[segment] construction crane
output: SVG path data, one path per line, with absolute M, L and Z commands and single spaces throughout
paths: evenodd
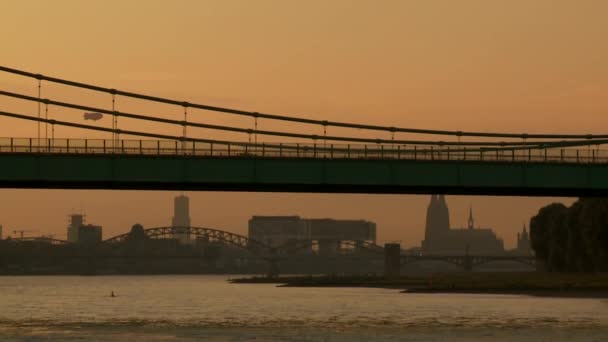
M 24 238 L 24 233 L 29 232 L 37 232 L 37 230 L 13 230 L 13 234 L 15 234 L 19 233 L 21 239 Z

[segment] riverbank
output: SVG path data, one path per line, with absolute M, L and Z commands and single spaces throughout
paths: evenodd
M 543 273 L 531 272 L 512 273 L 508 272 L 488 273 L 451 273 L 422 276 L 403 276 L 395 278 L 387 278 L 379 276 L 297 276 L 270 278 L 260 277 L 230 279 L 230 283 L 241 284 L 254 284 L 269 283 L 284 287 L 361 287 L 398 289 L 405 293 L 459 293 L 516 294 L 542 296 L 567 297 L 583 297 L 608 298 L 608 274 Z

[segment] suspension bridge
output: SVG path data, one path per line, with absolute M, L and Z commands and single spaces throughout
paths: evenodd
M 535 134 L 434 130 L 321 120 L 220 107 L 147 95 L 68 80 L 0 66 L 0 74 L 32 81 L 31 94 L 11 89 L 0 89 L 0 116 L 4 126 L 9 122 L 17 126 L 35 125 L 36 137 L 0 137 L 0 187 L 17 188 L 199 190 L 348 193 L 425 193 L 513 195 L 590 196 L 608 194 L 608 152 L 602 148 L 608 141 L 608 134 Z M 89 102 L 46 97 L 45 88 L 60 86 L 83 95 L 70 97 L 79 99 L 94 94 L 97 100 Z M 251 120 L 250 126 L 214 124 L 205 119 L 209 113 L 225 117 L 227 122 L 236 117 Z M 151 115 L 149 111 L 122 110 L 117 106 L 124 101 L 138 101 L 140 108 L 155 108 L 156 113 L 167 111 L 180 115 Z M 104 120 L 83 122 L 82 113 L 93 113 L 92 118 L 110 117 L 111 127 Z M 55 130 L 61 126 L 79 133 L 56 138 Z M 262 122 L 270 127 L 289 127 L 289 130 L 261 129 Z M 122 130 L 119 125 L 119 120 L 135 123 Z M 93 136 L 108 135 L 108 138 L 82 138 Z M 10 108 L 4 105 L 10 100 Z M 177 130 L 182 134 L 171 134 Z

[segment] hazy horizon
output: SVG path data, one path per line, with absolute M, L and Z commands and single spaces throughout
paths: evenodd
M 0 224 L 4 226 L 4 235 L 18 236 L 13 230 L 37 230 L 24 234 L 28 236 L 52 234 L 57 238 L 66 239 L 68 216 L 73 213 L 85 213 L 87 223 L 103 226 L 103 239 L 128 232 L 133 224 L 140 223 L 146 228 L 170 226 L 173 213 L 173 198 L 183 193 L 190 198 L 191 225 L 224 230 L 246 235 L 248 221 L 251 216 L 296 215 L 308 218 L 364 219 L 377 223 L 377 237 L 379 242 L 401 242 L 404 247 L 419 246 L 424 234 L 427 207 L 431 195 L 308 194 L 227 192 L 96 190 L 4 190 L 11 191 L 14 196 L 11 201 L 3 206 Z M 469 210 L 472 206 L 476 228 L 492 228 L 505 243 L 506 248 L 515 247 L 516 235 L 542 205 L 560 201 L 568 205 L 576 199 L 572 198 L 474 196 L 446 196 L 452 229 L 466 227 Z M 38 214 L 24 216 L 22 212 L 28 208 Z M 499 207 L 509 209 L 495 211 Z

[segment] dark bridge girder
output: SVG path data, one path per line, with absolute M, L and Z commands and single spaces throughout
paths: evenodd
M 456 265 L 463 268 L 466 271 L 471 271 L 474 267 L 493 262 L 502 261 L 511 261 L 516 262 L 533 267 L 536 266 L 536 258 L 532 256 L 486 256 L 464 255 L 450 255 L 443 256 L 437 255 L 401 255 L 401 265 L 417 262 L 428 261 L 440 261 Z
M 566 196 L 608 196 L 608 164 L 602 163 L 578 164 L 574 163 L 437 160 L 421 160 L 312 158 L 266 157 L 211 157 L 136 155 L 51 154 L 35 153 L 0 153 L 0 187 L 14 188 L 96 189 L 242 191 L 349 193 L 409 193 L 413 194 L 432 193 L 479 195 Z

